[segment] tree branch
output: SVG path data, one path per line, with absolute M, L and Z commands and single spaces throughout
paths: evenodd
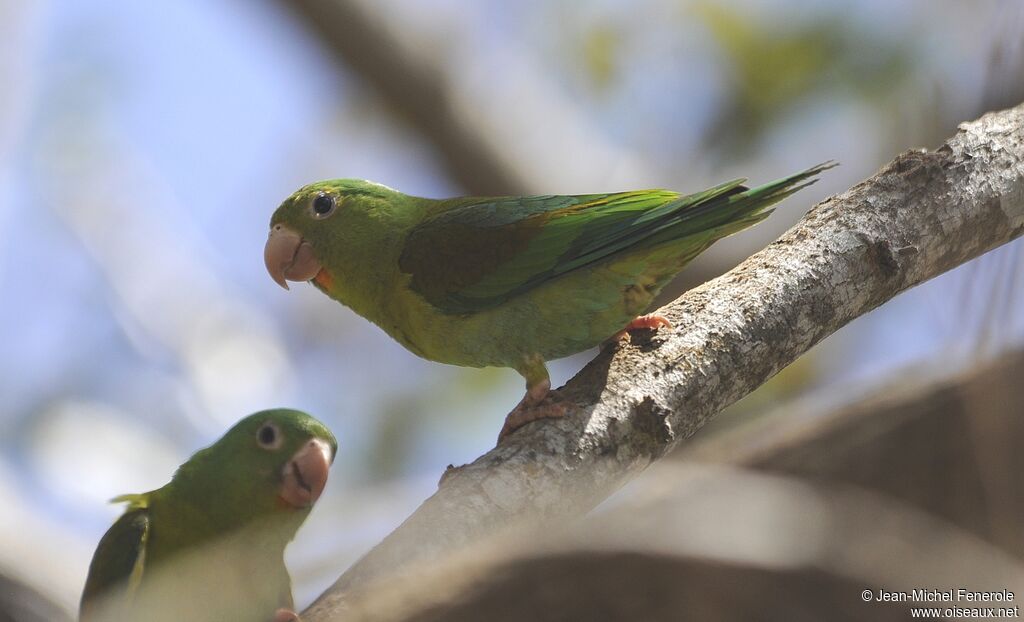
M 604 351 L 559 391 L 575 411 L 564 419 L 525 426 L 501 445 L 452 475 L 405 523 L 350 569 L 306 612 L 310 621 L 330 619 L 343 607 L 346 592 L 466 547 L 502 527 L 531 522 L 540 526 L 585 512 L 703 425 L 711 416 L 756 388 L 823 338 L 905 290 L 1024 234 L 1024 105 L 962 125 L 959 132 L 936 151 L 912 151 L 902 154 L 873 177 L 844 193 L 819 203 L 789 232 L 727 274 L 689 292 L 662 310 L 676 328 L 645 341 Z

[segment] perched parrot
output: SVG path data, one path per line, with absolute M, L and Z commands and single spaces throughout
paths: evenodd
M 550 380 L 544 361 L 575 354 L 631 329 L 669 326 L 660 316 L 642 316 L 662 288 L 690 261 L 716 241 L 767 218 L 770 206 L 813 182 L 815 176 L 835 163 L 825 163 L 753 189 L 737 179 L 689 196 L 662 189 L 571 196 L 463 197 L 438 200 L 410 196 L 376 183 L 346 178 L 308 184 L 287 198 L 272 216 L 264 256 L 269 275 L 286 290 L 288 281 L 310 281 L 323 292 L 373 322 L 412 352 L 429 360 L 462 366 L 515 368 L 526 380 L 526 396 L 508 416 L 499 438 L 531 420 L 564 415 L 564 407 L 549 396 Z
M 323 491 L 337 447 L 335 438 L 322 423 L 300 411 L 281 409 L 258 412 L 240 421 L 213 445 L 196 453 L 176 471 L 169 483 L 151 492 L 118 496 L 114 502 L 127 502 L 127 509 L 101 539 L 91 562 L 80 606 L 80 622 L 115 621 L 161 621 L 280 622 L 299 619 L 293 610 L 290 578 L 283 560 L 283 552 Z

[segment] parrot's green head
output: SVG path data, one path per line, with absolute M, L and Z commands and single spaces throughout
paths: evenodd
M 305 413 L 287 409 L 275 409 L 258 412 L 241 420 L 214 444 L 198 452 L 177 471 L 172 484 L 190 499 L 202 499 L 210 512 L 221 512 L 223 516 L 210 516 L 224 528 L 238 528 L 242 522 L 261 517 L 292 515 L 301 523 L 324 489 L 329 469 L 337 450 L 337 443 L 333 435 L 322 423 Z
M 358 270 L 371 258 L 380 256 L 380 250 L 402 233 L 398 225 L 408 214 L 407 205 L 413 198 L 374 182 L 351 179 L 319 181 L 301 188 L 284 201 L 271 217 L 269 237 L 265 247 L 265 264 L 274 281 L 288 290 L 287 281 L 313 281 L 321 287 L 330 291 L 334 282 L 345 277 L 337 272 L 347 268 Z

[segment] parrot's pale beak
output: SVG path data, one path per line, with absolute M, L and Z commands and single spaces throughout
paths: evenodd
M 332 459 L 332 451 L 328 443 L 320 439 L 312 439 L 296 452 L 284 467 L 282 475 L 283 481 L 279 495 L 284 502 L 296 509 L 311 507 L 320 496 L 326 484 L 329 469 Z
M 315 277 L 321 268 L 319 261 L 314 257 L 311 245 L 297 233 L 281 224 L 277 224 L 272 227 L 265 247 L 264 256 L 266 268 L 273 280 L 285 289 L 289 289 L 287 281 L 307 281 Z

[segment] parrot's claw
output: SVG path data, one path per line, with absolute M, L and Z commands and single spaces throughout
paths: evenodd
M 633 320 L 625 327 L 621 330 L 613 335 L 608 341 L 614 343 L 620 341 L 628 335 L 631 331 L 643 329 L 656 330 L 663 327 L 669 329 L 673 328 L 670 321 L 666 318 L 660 315 L 654 314 L 640 316 Z
M 280 608 L 275 611 L 273 622 L 302 622 L 298 614 L 288 609 Z
M 539 419 L 564 417 L 569 411 L 568 405 L 562 401 L 556 392 L 549 390 L 544 398 L 536 401 L 529 392 L 518 405 L 508 414 L 498 437 L 498 445 L 509 435 L 526 424 Z

